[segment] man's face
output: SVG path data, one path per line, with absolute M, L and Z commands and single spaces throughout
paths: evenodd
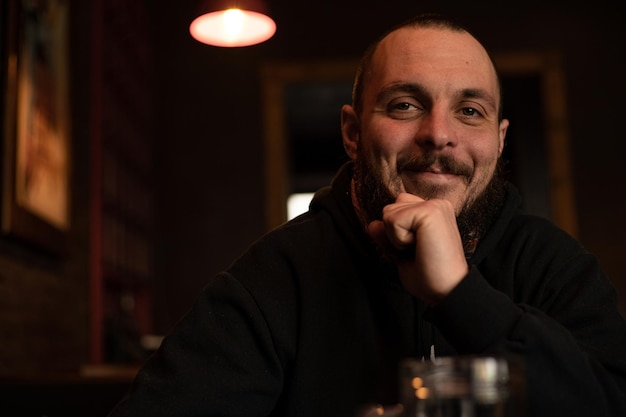
M 503 147 L 508 121 L 498 122 L 499 93 L 496 74 L 487 53 L 471 35 L 437 28 L 403 28 L 388 35 L 379 45 L 372 59 L 371 70 L 364 77 L 362 112 L 357 116 L 351 106 L 345 106 L 341 115 L 345 146 L 355 163 L 355 181 L 361 207 L 369 219 L 379 218 L 382 206 L 391 202 L 399 192 L 408 192 L 426 198 L 444 198 L 452 203 L 458 213 L 477 199 L 490 182 Z

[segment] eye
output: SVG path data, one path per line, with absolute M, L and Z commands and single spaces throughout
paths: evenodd
M 415 106 L 407 102 L 400 102 L 392 105 L 391 108 L 393 110 L 398 110 L 402 111 L 411 110 L 411 108 L 415 108 Z
M 396 119 L 407 119 L 415 117 L 423 110 L 419 102 L 417 102 L 414 98 L 408 97 L 400 97 L 390 101 L 386 107 L 386 110 L 389 116 Z
M 465 116 L 472 117 L 476 117 L 481 115 L 481 114 L 477 109 L 470 107 L 465 107 L 461 109 L 461 113 Z

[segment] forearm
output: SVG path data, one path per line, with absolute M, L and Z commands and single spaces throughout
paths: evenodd
M 583 350 L 580 343 L 568 329 L 538 309 L 523 305 L 517 305 L 506 295 L 490 287 L 475 267 L 456 289 L 437 307 L 429 311 L 428 316 L 452 345 L 462 354 L 484 353 L 520 356 L 523 360 L 526 371 L 525 377 L 529 411 L 533 417 L 544 415 L 586 415 L 603 416 L 626 415 L 626 371 L 623 361 L 607 362 L 610 355 L 602 353 L 607 341 L 597 340 L 594 345 Z

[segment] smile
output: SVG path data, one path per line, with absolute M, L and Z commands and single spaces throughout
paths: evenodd
M 459 175 L 454 174 L 434 169 L 426 169 L 428 170 L 414 171 L 406 171 L 404 176 L 413 181 L 414 180 L 433 182 L 447 182 L 459 179 Z

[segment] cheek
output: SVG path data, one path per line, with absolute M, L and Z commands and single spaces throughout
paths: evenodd
M 479 147 L 475 146 L 470 150 L 471 159 L 473 160 L 474 170 L 472 181 L 474 190 L 480 191 L 490 180 L 496 168 L 498 160 L 500 156 L 498 142 L 491 141 L 485 142 L 484 146 Z
M 369 133 L 362 138 L 362 145 L 370 156 L 370 159 L 376 160 L 378 164 L 383 164 L 384 166 L 395 167 L 395 162 L 399 154 L 402 154 L 406 148 L 411 146 L 412 141 L 409 136 L 408 139 L 406 133 L 400 130 L 392 123 L 370 123 L 363 131 Z
M 488 141 L 484 141 L 482 146 L 475 146 L 471 151 L 473 155 L 474 162 L 476 167 L 482 170 L 486 170 L 491 171 L 495 166 L 500 156 L 500 150 L 499 141 L 490 140 Z
M 365 135 L 361 137 L 359 154 L 365 156 L 369 161 L 374 163 L 378 166 L 382 163 L 391 159 L 394 154 L 394 142 L 384 135 L 374 130 L 370 130 L 368 135 Z

